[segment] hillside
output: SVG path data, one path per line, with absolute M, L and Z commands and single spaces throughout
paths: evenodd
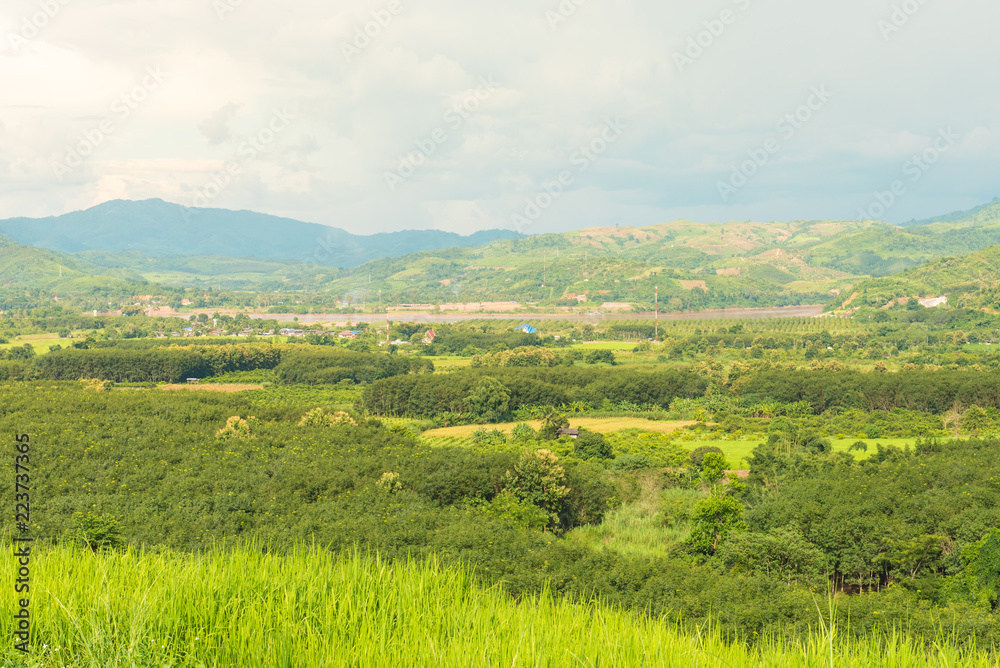
M 857 296 L 851 302 L 850 307 L 868 306 L 877 308 L 908 301 L 912 298 L 925 298 L 947 296 L 949 306 L 972 308 L 982 308 L 994 311 L 1000 308 L 1000 246 L 993 246 L 971 254 L 933 260 L 918 267 L 893 276 L 865 280 L 857 286 Z
M 854 285 L 868 276 L 882 276 L 908 270 L 929 260 L 979 250 L 1000 242 L 1000 225 L 978 225 L 1000 215 L 1000 201 L 975 209 L 970 219 L 905 228 L 874 221 L 797 221 L 781 223 L 696 223 L 680 221 L 645 227 L 596 228 L 496 242 L 480 248 L 432 251 L 370 262 L 325 285 L 330 291 L 356 299 L 379 291 L 402 303 L 515 301 L 546 306 L 596 306 L 606 302 L 636 303 L 652 309 L 657 286 L 661 310 L 792 305 L 827 302 L 841 294 L 850 295 Z
M 48 250 L 25 246 L 0 235 L 0 295 L 3 299 L 3 308 L 9 308 L 17 304 L 19 299 L 27 292 L 43 292 L 55 297 L 80 296 L 85 295 L 92 299 L 102 295 L 109 297 L 130 296 L 148 289 L 148 283 L 139 275 L 126 270 L 100 267 L 82 259 Z
M 17 218 L 0 221 L 0 232 L 20 243 L 68 253 L 87 251 L 136 251 L 150 255 L 215 255 L 311 262 L 321 265 L 351 267 L 376 258 L 397 256 L 416 251 L 466 245 L 475 246 L 519 235 L 507 230 L 482 231 L 467 237 L 437 230 L 408 230 L 364 236 L 351 234 L 341 229 L 248 211 L 186 207 L 156 199 L 141 201 L 114 200 L 85 210 L 42 219 Z

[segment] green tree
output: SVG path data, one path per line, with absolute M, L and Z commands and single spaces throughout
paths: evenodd
M 120 527 L 116 518 L 111 514 L 98 515 L 92 512 L 85 514 L 77 512 L 73 516 L 73 528 L 68 532 L 67 539 L 72 544 L 89 549 L 94 552 L 102 552 L 120 548 L 123 544 L 123 540 Z
M 606 363 L 613 366 L 616 365 L 616 359 L 612 351 L 608 350 L 593 350 L 586 353 L 584 360 L 587 364 L 595 364 Z
M 962 552 L 962 558 L 965 564 L 961 579 L 962 584 L 976 603 L 986 609 L 995 610 L 1000 606 L 1000 529 L 994 528 L 989 531 L 983 539 L 966 547 Z
M 693 525 L 691 534 L 688 540 L 688 547 L 692 553 L 707 556 L 714 555 L 721 540 L 730 534 L 746 530 L 746 525 L 743 520 L 744 506 L 734 497 L 714 494 L 696 504 L 692 515 Z
M 981 431 L 988 429 L 991 425 L 991 421 L 986 411 L 976 405 L 972 405 L 962 413 L 960 420 L 960 424 L 962 431 L 971 436 L 978 436 Z
M 510 394 L 506 387 L 500 381 L 488 376 L 481 379 L 478 385 L 466 398 L 467 410 L 483 420 L 491 423 L 500 422 L 508 411 Z
M 702 462 L 702 469 L 701 476 L 709 485 L 714 486 L 722 479 L 728 467 L 728 463 L 724 455 L 714 452 L 710 452 L 704 455 Z
M 513 469 L 507 472 L 504 477 L 503 491 L 508 492 L 518 499 L 528 502 L 545 511 L 548 517 L 548 527 L 555 527 L 558 523 L 560 510 L 564 499 L 568 496 L 570 491 L 566 484 L 566 475 L 555 454 L 548 450 L 542 449 L 535 451 L 525 451 Z
M 552 440 L 558 437 L 558 429 L 568 428 L 569 424 L 568 419 L 554 407 L 545 407 L 542 419 L 542 425 L 539 433 L 547 440 Z
M 581 459 L 605 461 L 614 458 L 614 453 L 611 445 L 603 435 L 599 433 L 584 429 L 580 429 L 578 437 L 574 442 L 574 455 Z

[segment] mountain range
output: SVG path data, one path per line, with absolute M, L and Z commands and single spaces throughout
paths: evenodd
M 975 208 L 898 226 L 876 221 L 816 221 L 701 223 L 678 221 L 643 227 L 607 227 L 525 237 L 504 231 L 483 232 L 467 237 L 434 231 L 358 236 L 337 229 L 248 212 L 211 209 L 191 210 L 159 200 L 110 202 L 88 210 L 54 218 L 0 220 L 0 256 L 0 281 L 6 303 L 26 287 L 54 294 L 124 294 L 131 290 L 149 292 L 155 285 L 246 291 L 325 293 L 353 303 L 380 293 L 386 304 L 407 303 L 516 301 L 547 306 L 585 306 L 615 301 L 650 309 L 657 300 L 664 310 L 817 304 L 839 307 L 855 292 L 861 293 L 853 305 L 884 305 L 895 298 L 961 292 L 965 303 L 993 302 L 981 292 L 1000 280 L 996 262 L 1000 240 L 1000 203 L 1000 199 Z M 319 248 L 326 254 L 302 263 Z
M 408 230 L 364 236 L 351 234 L 342 229 L 253 212 L 208 208 L 191 208 L 157 199 L 139 201 L 113 200 L 85 210 L 42 219 L 18 218 L 0 220 L 0 233 L 19 243 L 66 253 L 77 253 L 86 251 L 115 252 L 125 251 L 152 256 L 178 256 L 207 255 L 276 260 L 334 267 L 352 267 L 377 258 L 397 256 L 417 251 L 462 246 L 479 246 L 501 239 L 517 238 L 520 234 L 507 230 L 480 231 L 468 236 L 436 230 Z

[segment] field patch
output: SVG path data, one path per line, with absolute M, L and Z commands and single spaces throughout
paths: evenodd
M 188 384 L 166 384 L 158 386 L 159 389 L 170 391 L 187 390 L 203 390 L 221 392 L 237 392 L 241 391 L 262 389 L 265 386 L 257 384 Z
M 630 429 L 635 429 L 663 433 L 672 433 L 696 423 L 692 421 L 672 422 L 653 421 L 642 418 L 629 417 L 625 418 L 575 418 L 569 417 L 570 427 L 575 428 L 583 428 L 600 433 L 610 433 Z M 447 437 L 466 438 L 471 436 L 477 430 L 485 428 L 489 430 L 496 429 L 509 433 L 519 423 L 511 422 L 485 425 L 465 425 L 435 429 L 424 432 L 424 437 Z M 539 419 L 525 422 L 536 430 L 540 428 L 542 423 Z

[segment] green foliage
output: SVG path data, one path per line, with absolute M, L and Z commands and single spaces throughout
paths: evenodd
M 482 378 L 476 387 L 466 398 L 466 409 L 483 421 L 493 423 L 502 421 L 508 413 L 510 394 L 505 386 L 497 380 L 488 376 Z
M 965 565 L 959 580 L 961 586 L 980 607 L 989 610 L 997 610 L 1000 605 L 1000 529 L 992 528 L 982 539 L 969 545 L 963 550 L 962 558 Z
M 566 485 L 566 472 L 558 462 L 558 458 L 550 450 L 540 449 L 533 451 L 525 451 L 513 468 L 504 478 L 504 490 L 516 498 L 533 505 L 545 512 L 548 518 L 547 527 L 552 529 L 558 525 L 560 511 L 564 501 L 571 491 Z
M 602 434 L 584 429 L 580 429 L 578 437 L 574 440 L 573 447 L 573 451 L 575 456 L 583 460 L 606 461 L 614 458 L 614 452 L 612 446 Z
M 688 548 L 692 554 L 710 556 L 715 554 L 720 541 L 730 535 L 745 530 L 746 526 L 743 520 L 744 506 L 734 497 L 713 494 L 695 506 L 692 516 L 692 529 L 688 544 Z
M 304 346 L 294 346 L 283 353 L 281 361 L 274 370 L 277 379 L 283 383 L 314 384 L 335 384 L 348 379 L 356 383 L 371 383 L 377 380 L 394 376 L 433 371 L 433 364 L 428 360 L 377 353 L 356 352 L 337 348 Z
M 551 518 L 550 514 L 527 499 L 520 498 L 510 489 L 506 489 L 497 495 L 489 502 L 481 507 L 484 513 L 488 516 L 521 528 L 538 531 L 543 531 L 550 524 Z
M 706 456 L 710 454 L 716 454 L 720 456 L 724 456 L 723 450 L 716 446 L 699 446 L 690 452 L 689 458 L 691 465 L 698 469 L 702 468 Z
M 714 486 L 723 478 L 725 471 L 729 468 L 728 463 L 724 455 L 714 452 L 707 452 L 702 459 L 701 472 L 701 476 L 704 481 L 710 485 Z
M 766 533 L 741 531 L 732 533 L 720 544 L 716 553 L 717 561 L 732 572 L 760 575 L 789 584 L 820 584 L 825 577 L 827 570 L 827 559 L 823 552 L 808 541 L 795 528 L 783 527 L 774 529 Z
M 105 514 L 99 515 L 90 511 L 85 514 L 81 512 L 73 513 L 73 526 L 66 534 L 65 539 L 68 544 L 87 549 L 93 552 L 102 552 L 121 548 L 125 544 L 118 520 L 112 514 Z
M 487 367 L 525 367 L 554 366 L 558 361 L 553 351 L 537 346 L 523 347 L 491 354 L 473 356 L 471 363 L 472 368 Z
M 593 350 L 587 352 L 584 357 L 584 361 L 588 364 L 608 364 L 613 366 L 617 363 L 614 353 L 609 350 Z

